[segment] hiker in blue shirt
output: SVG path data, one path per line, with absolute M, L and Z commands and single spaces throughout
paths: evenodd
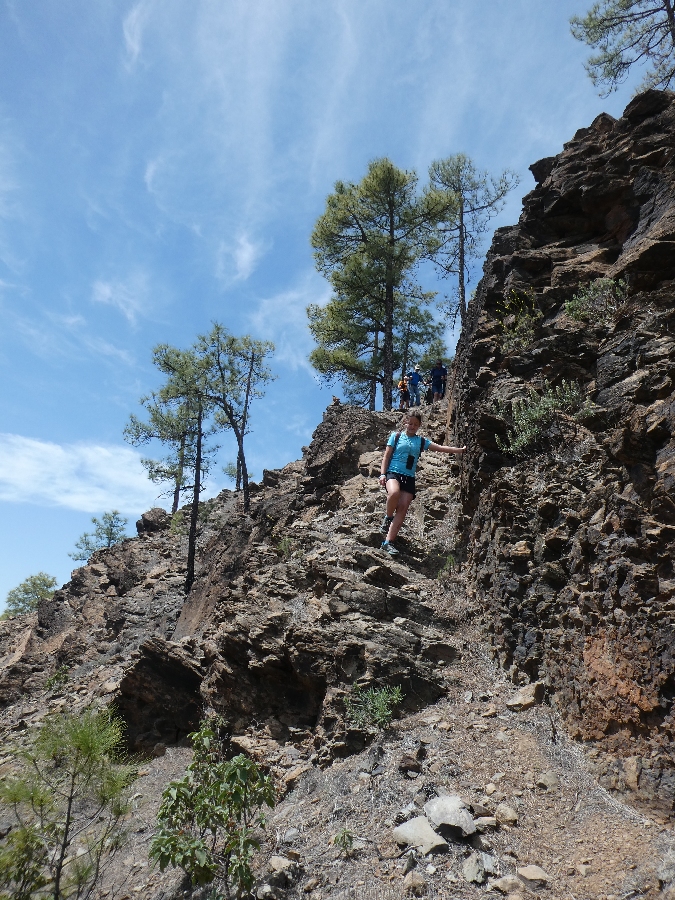
M 413 372 L 409 373 L 407 377 L 410 399 L 410 404 L 413 406 L 420 406 L 421 404 L 419 385 L 423 382 L 423 377 L 420 372 L 420 366 L 416 365 Z
M 434 401 L 439 400 L 444 396 L 446 388 L 447 376 L 447 368 L 443 364 L 441 359 L 438 359 L 435 366 L 430 372 Z
M 383 458 L 379 480 L 381 486 L 386 487 L 387 495 L 386 513 L 383 520 L 381 530 L 385 537 L 381 546 L 389 555 L 396 556 L 399 552 L 393 545 L 411 503 L 415 496 L 415 474 L 417 463 L 422 452 L 428 450 L 445 453 L 462 454 L 466 451 L 466 447 L 460 448 L 436 444 L 416 434 L 423 420 L 419 412 L 411 412 L 404 431 L 392 433 L 388 441 Z

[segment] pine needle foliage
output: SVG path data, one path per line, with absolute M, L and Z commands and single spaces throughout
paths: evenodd
M 128 537 L 125 531 L 128 519 L 122 516 L 118 510 L 103 513 L 100 520 L 93 516 L 91 520 L 95 527 L 94 532 L 84 532 L 75 544 L 76 551 L 68 556 L 77 561 L 87 561 L 95 551 L 113 546 Z
M 594 85 L 600 88 L 600 96 L 607 96 L 626 80 L 632 67 L 638 64 L 648 67 L 639 90 L 650 88 L 670 88 L 675 80 L 675 5 L 672 0 L 600 0 L 592 5 L 585 17 L 573 16 L 570 21 L 572 35 L 598 52 L 588 58 L 585 68 Z
M 124 842 L 123 821 L 129 809 L 128 789 L 136 776 L 136 767 L 123 753 L 123 723 L 107 710 L 87 710 L 82 713 L 62 714 L 48 717 L 25 749 L 15 753 L 19 771 L 0 782 L 0 803 L 15 823 L 0 847 L 0 900 L 86 900 L 93 897 L 104 867 Z
M 275 791 L 271 778 L 260 771 L 256 763 L 242 754 L 226 760 L 223 737 L 225 722 L 216 717 L 201 723 L 200 730 L 190 735 L 194 753 L 184 777 L 170 783 L 164 792 L 158 816 L 158 824 L 150 849 L 150 857 L 158 862 L 162 871 L 169 866 L 180 868 L 188 875 L 194 885 L 212 885 L 224 889 L 228 899 L 234 887 L 238 897 L 250 890 L 254 882 L 251 862 L 259 844 L 254 837 L 255 830 L 265 826 L 264 806 L 274 807 Z
M 515 400 L 511 403 L 497 402 L 497 413 L 509 423 L 509 431 L 506 442 L 497 436 L 496 441 L 499 449 L 513 456 L 522 456 L 541 440 L 559 412 L 575 413 L 578 418 L 583 418 L 588 408 L 582 389 L 577 383 L 563 380 L 559 385 L 553 386 L 546 380 L 541 395 L 531 388 L 529 397 Z

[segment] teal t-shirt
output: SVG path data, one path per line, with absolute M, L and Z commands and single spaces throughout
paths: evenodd
M 427 450 L 431 443 L 429 439 L 416 435 L 410 437 L 403 431 L 400 435 L 387 471 L 409 476 L 414 477 L 418 461 L 422 451 Z M 396 438 L 396 433 L 392 433 L 387 443 L 387 446 L 394 446 Z M 414 457 L 412 468 L 406 468 L 406 464 L 410 455 Z

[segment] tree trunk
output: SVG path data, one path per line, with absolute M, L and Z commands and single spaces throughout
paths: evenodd
M 184 466 L 184 455 L 185 449 L 186 435 L 184 432 L 181 436 L 178 458 L 178 467 L 175 484 L 172 507 L 172 515 L 177 512 L 180 500 L 180 493 L 182 485 Z
M 664 5 L 665 7 L 669 25 L 669 29 L 671 37 L 671 41 L 674 48 L 675 48 L 675 12 L 672 0 L 664 0 Z
M 238 451 L 237 455 L 236 472 L 236 477 L 235 490 L 237 491 L 241 490 L 242 476 L 242 469 L 241 460 Z
M 406 324 L 404 343 L 402 365 L 402 378 L 405 377 L 408 364 L 408 358 L 411 326 L 409 320 Z
M 386 263 L 385 306 L 383 361 L 384 376 L 383 385 L 383 408 L 391 411 L 393 402 L 393 377 L 394 357 L 393 348 L 394 282 L 393 259 L 395 240 L 394 215 L 393 205 L 390 200 L 389 207 L 389 251 Z
M 460 318 L 463 327 L 465 322 L 466 314 L 465 275 L 465 237 L 464 214 L 464 198 L 460 192 L 459 197 L 459 244 L 458 267 L 458 282 L 459 298 Z
M 245 513 L 248 513 L 250 506 L 250 495 L 248 474 L 244 451 L 244 437 L 243 432 L 233 426 L 239 449 L 238 454 L 238 459 L 241 464 L 241 468 L 243 495 L 243 509 Z
M 376 407 L 377 378 L 373 377 L 370 382 L 369 397 L 369 411 L 375 411 Z M 379 330 L 375 329 L 372 360 L 374 369 L 379 351 Z
M 190 522 L 188 545 L 187 570 L 185 588 L 187 594 L 191 589 L 194 579 L 196 536 L 198 517 L 199 498 L 201 487 L 202 429 L 202 405 L 199 401 L 197 421 L 197 437 L 193 497 Z

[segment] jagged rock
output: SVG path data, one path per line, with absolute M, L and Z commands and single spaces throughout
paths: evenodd
M 530 886 L 545 885 L 551 880 L 549 875 L 540 867 L 536 865 L 529 865 L 517 869 L 517 874 L 525 882 L 526 886 Z
M 462 498 L 468 578 L 491 622 L 494 653 L 514 680 L 545 681 L 551 700 L 579 740 L 596 742 L 606 755 L 597 776 L 607 789 L 633 792 L 633 798 L 671 817 L 675 812 L 675 779 L 672 759 L 661 751 L 675 738 L 672 704 L 672 630 L 675 623 L 675 503 L 672 496 L 675 465 L 675 339 L 673 227 L 675 194 L 669 138 L 675 126 L 675 93 L 650 90 L 634 98 L 617 121 L 603 114 L 577 133 L 559 154 L 531 166 L 537 185 L 525 198 L 519 224 L 497 230 L 457 348 L 449 425 L 470 449 L 462 467 Z M 588 415 L 580 421 L 559 413 L 537 444 L 515 457 L 500 451 L 509 432 L 503 404 L 543 389 L 545 378 L 550 384 L 577 383 L 588 404 Z M 565 312 L 565 302 L 599 276 L 627 282 L 628 300 L 614 313 L 579 323 Z M 533 297 L 540 313 L 531 336 L 517 351 L 504 344 L 503 304 L 513 292 Z M 640 779 L 641 760 L 650 760 L 649 778 Z M 636 777 L 624 778 L 624 759 L 629 758 Z
M 556 790 L 559 786 L 559 780 L 557 774 L 551 771 L 544 772 L 536 780 L 536 785 L 541 788 L 548 791 Z
M 435 827 L 445 826 L 459 831 L 464 838 L 476 833 L 476 826 L 473 818 L 469 812 L 465 803 L 457 795 L 444 795 L 434 798 L 425 804 L 424 811 L 428 818 Z
M 418 848 L 423 855 L 434 852 L 442 852 L 448 849 L 448 843 L 434 831 L 425 816 L 418 816 L 398 826 L 393 831 L 393 838 L 396 843 Z
M 501 877 L 495 880 L 491 880 L 488 885 L 489 889 L 494 889 L 501 892 L 501 893 L 508 894 L 512 892 L 522 891 L 524 884 L 516 875 L 509 874 Z
M 506 701 L 507 708 L 517 711 L 528 709 L 542 701 L 545 689 L 543 683 L 539 682 L 535 682 L 524 686 L 515 694 Z
M 163 508 L 155 507 L 148 511 L 144 512 L 141 517 L 136 523 L 136 528 L 139 536 L 146 534 L 152 534 L 156 532 L 161 531 L 169 527 L 171 522 L 171 517 Z
M 423 876 L 418 872 L 413 870 L 407 873 L 403 882 L 403 889 L 405 893 L 409 893 L 415 896 L 423 896 L 426 892 L 426 882 Z
M 495 810 L 495 817 L 498 823 L 504 825 L 513 825 L 518 823 L 518 813 L 510 806 L 504 803 L 500 803 Z
M 286 888 L 292 886 L 298 878 L 300 874 L 300 867 L 297 861 L 281 856 L 272 856 L 269 861 L 268 865 L 269 873 L 268 882 L 274 887 Z
M 472 852 L 464 862 L 462 868 L 462 872 L 465 880 L 470 883 L 482 884 L 486 880 L 487 874 L 491 874 L 495 872 L 496 868 L 496 859 L 490 855 L 482 851 Z

